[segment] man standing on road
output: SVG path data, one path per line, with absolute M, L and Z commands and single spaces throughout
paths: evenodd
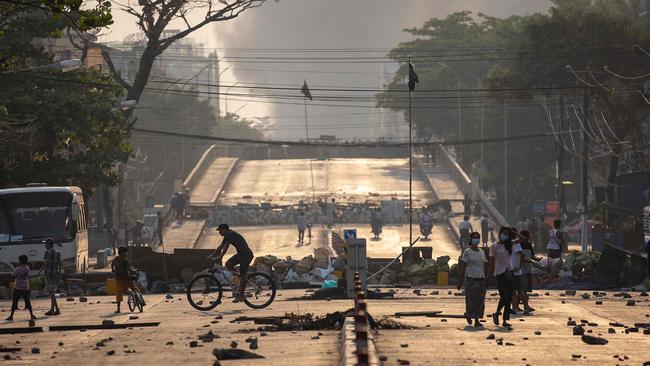
M 44 255 L 44 263 L 36 275 L 38 276 L 45 270 L 45 287 L 49 294 L 51 301 L 51 306 L 49 311 L 44 314 L 46 315 L 60 315 L 60 310 L 56 298 L 55 293 L 58 287 L 61 268 L 61 259 L 60 252 L 54 248 L 55 241 L 51 238 L 48 238 L 43 241 L 46 249 Z
M 164 220 L 162 215 L 160 211 L 159 212 L 158 210 L 157 215 L 156 234 L 158 238 L 159 242 L 159 245 L 163 246 L 163 240 Z
M 303 211 L 301 211 L 298 216 L 296 221 L 298 230 L 298 246 L 300 246 L 304 244 L 304 238 L 305 230 L 307 225 L 307 221 L 305 215 Z
M 223 240 L 215 252 L 208 256 L 208 259 L 218 259 L 223 258 L 228 249 L 229 245 L 233 245 L 237 253 L 229 259 L 225 264 L 226 268 L 236 273 L 235 267 L 238 263 L 240 266 L 240 277 L 239 292 L 236 296 L 233 302 L 239 302 L 244 300 L 244 292 L 246 285 L 246 277 L 248 268 L 253 259 L 254 255 L 245 239 L 238 233 L 231 230 L 227 224 L 220 224 L 217 229 Z
M 464 216 L 463 221 L 459 224 L 460 238 L 460 246 L 461 250 L 464 250 L 465 248 L 466 243 L 468 243 L 470 238 L 470 234 L 473 230 L 471 223 L 469 222 L 469 218 L 466 214 L 466 216 Z
M 489 224 L 488 215 L 484 214 L 482 218 L 480 223 L 481 227 L 481 237 L 483 246 L 487 246 L 489 230 Z

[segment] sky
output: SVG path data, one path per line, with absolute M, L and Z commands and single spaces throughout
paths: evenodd
M 454 12 L 465 10 L 500 17 L 545 12 L 551 4 L 549 0 L 282 0 L 269 0 L 259 8 L 248 10 L 235 19 L 206 26 L 192 35 L 195 40 L 206 45 L 207 51 L 217 50 L 219 57 L 243 57 L 246 61 L 220 62 L 221 71 L 226 69 L 221 78 L 221 85 L 242 83 L 234 89 L 243 94 L 250 91 L 239 87 L 247 84 L 296 86 L 296 94 L 306 79 L 310 86 L 339 86 L 380 88 L 397 66 L 396 64 L 304 63 L 273 63 L 251 58 L 263 56 L 280 57 L 358 57 L 360 49 L 373 49 L 374 53 L 362 55 L 383 56 L 400 42 L 412 39 L 403 29 L 421 26 L 429 18 L 443 18 Z M 382 114 L 374 108 L 348 108 L 307 105 L 311 137 L 327 134 L 353 138 L 378 138 L 376 127 L 380 117 L 384 116 L 384 124 L 395 128 L 403 122 L 401 116 Z M 261 103 L 264 99 L 248 100 L 229 97 L 228 109 L 248 118 L 269 117 L 273 138 L 300 138 L 305 136 L 304 106 L 300 103 L 289 104 Z M 115 23 L 101 41 L 118 41 L 138 30 L 133 17 L 114 7 Z M 307 52 L 303 49 L 337 49 L 356 50 L 356 53 Z M 269 52 L 268 49 L 293 49 L 293 52 Z

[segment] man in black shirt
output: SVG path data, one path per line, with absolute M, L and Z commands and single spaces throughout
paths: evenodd
M 217 229 L 220 235 L 223 236 L 223 240 L 215 252 L 210 255 L 207 259 L 215 259 L 222 258 L 228 250 L 229 245 L 232 245 L 236 250 L 236 254 L 226 261 L 225 266 L 231 271 L 236 272 L 235 267 L 238 263 L 240 266 L 240 279 L 239 294 L 237 294 L 233 302 L 239 302 L 243 300 L 246 283 L 246 277 L 248 268 L 253 259 L 254 255 L 243 236 L 236 232 L 229 229 L 228 224 L 220 224 Z

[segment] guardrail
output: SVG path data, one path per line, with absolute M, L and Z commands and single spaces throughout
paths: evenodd
M 472 193 L 474 193 L 475 197 L 479 200 L 483 208 L 488 214 L 494 223 L 495 223 L 499 226 L 509 226 L 506 219 L 491 202 L 483 190 L 472 184 L 471 178 L 466 174 L 462 168 L 450 153 L 442 145 L 438 145 L 438 155 L 443 164 L 456 183 L 465 195 L 473 196 Z
M 203 154 L 197 164 L 190 173 L 183 183 L 184 187 L 193 190 L 197 182 L 203 175 L 207 169 L 212 163 L 216 159 L 217 151 L 216 145 L 211 145 Z

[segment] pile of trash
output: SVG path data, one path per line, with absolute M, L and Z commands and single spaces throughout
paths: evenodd
M 337 281 L 341 275 L 345 267 L 345 262 L 342 257 L 338 257 L 332 261 L 330 251 L 326 248 L 316 248 L 313 255 L 306 256 L 300 260 L 294 260 L 289 256 L 284 259 L 280 259 L 272 255 L 257 257 L 253 263 L 253 267 L 257 271 L 271 274 L 276 284 L 285 284 L 299 282 L 313 283 L 314 282 Z
M 441 256 L 435 259 L 429 258 L 424 259 L 418 263 L 412 264 L 406 268 L 403 268 L 401 272 L 397 273 L 389 269 L 385 270 L 379 278 L 377 284 L 390 285 L 400 281 L 408 281 L 413 285 L 432 284 L 436 284 L 437 280 L 437 274 L 443 272 L 448 272 L 450 276 L 457 276 L 458 269 L 457 264 L 449 265 L 450 257 L 448 256 Z
M 571 251 L 565 258 L 559 275 L 562 277 L 572 276 L 578 279 L 589 279 L 592 277 L 594 269 L 601 257 L 601 253 L 593 251 L 589 252 Z

